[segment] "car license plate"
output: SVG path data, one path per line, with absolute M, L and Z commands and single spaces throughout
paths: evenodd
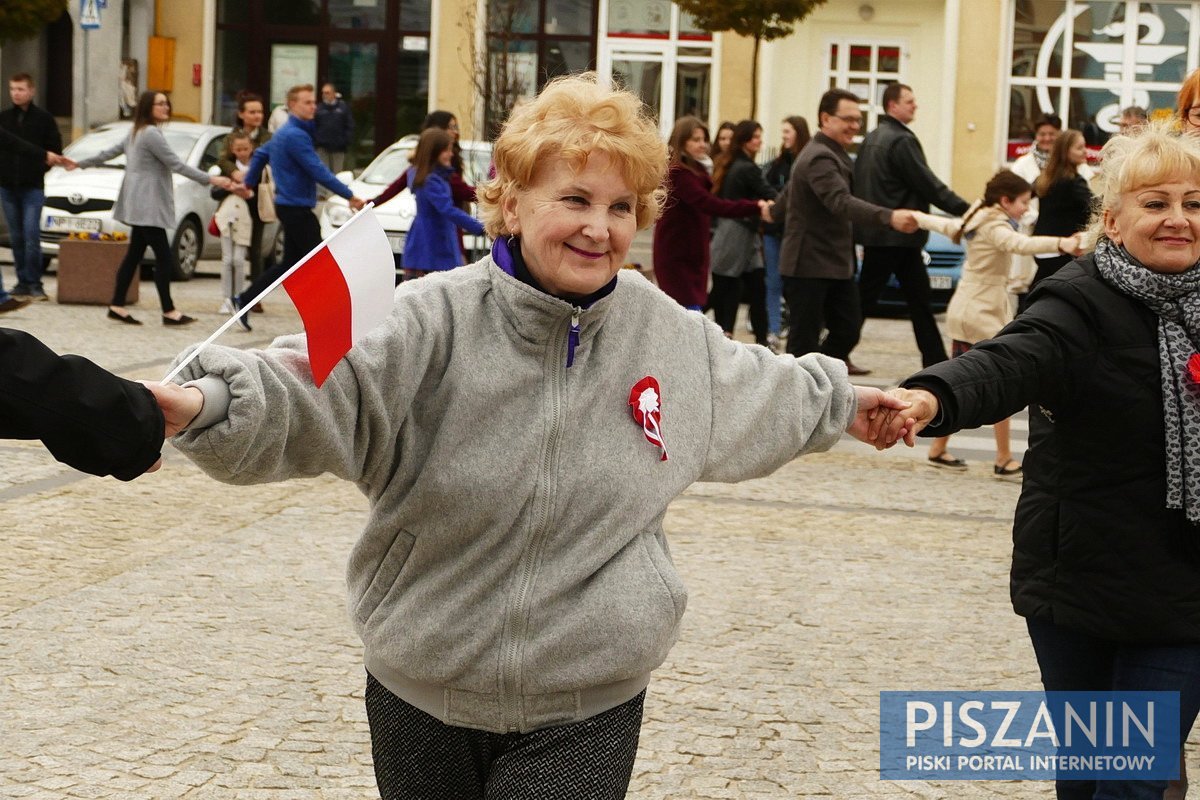
M 94 218 L 86 218 L 67 216 L 46 215 L 42 230 L 54 232 L 97 232 L 101 230 L 101 220 Z
M 389 234 L 388 238 L 393 254 L 403 254 L 406 235 L 407 234 L 402 233 L 398 234 Z
M 930 284 L 932 289 L 939 290 L 948 290 L 952 288 L 952 277 L 948 275 L 930 275 Z

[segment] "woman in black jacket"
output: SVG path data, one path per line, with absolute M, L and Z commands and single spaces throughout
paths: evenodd
M 1200 340 L 1200 139 L 1176 136 L 1160 124 L 1133 138 L 1116 136 L 1104 147 L 1101 214 L 1093 228 L 1098 238 L 1095 252 L 1040 282 L 1026 310 L 991 340 L 981 342 L 964 356 L 932 366 L 908 379 L 896 393 L 915 404 L 906 414 L 927 437 L 996 422 L 1030 405 L 1030 447 L 1024 461 L 1025 480 L 1015 515 L 1011 591 L 1014 610 L 1025 618 L 1047 691 L 1179 691 L 1181 741 L 1185 741 L 1200 708 L 1200 358 L 1195 349 Z M 1058 781 L 1059 799 L 1161 796 L 1167 781 L 1129 781 L 1099 782 Z
M 760 253 L 759 230 L 760 219 L 755 218 L 718 218 L 710 248 L 712 285 L 709 301 L 717 324 L 732 338 L 738 308 L 744 289 L 749 303 L 750 321 L 758 344 L 768 346 L 769 325 L 767 316 L 763 261 Z M 754 160 L 762 145 L 762 128 L 756 121 L 743 120 L 736 125 L 730 147 L 719 155 L 714 165 L 713 193 L 727 200 L 775 200 L 776 193 L 767 182 Z
M 1086 228 L 1091 214 L 1093 196 L 1085 178 L 1079 174 L 1079 168 L 1087 163 L 1086 143 L 1081 132 L 1069 128 L 1061 133 L 1052 147 L 1046 166 L 1034 183 L 1035 194 L 1038 199 L 1038 217 L 1033 230 L 1034 236 L 1070 236 Z M 1035 257 L 1036 273 L 1030 288 L 1072 261 L 1071 255 L 1042 255 Z M 1029 294 L 1021 295 L 1023 311 Z

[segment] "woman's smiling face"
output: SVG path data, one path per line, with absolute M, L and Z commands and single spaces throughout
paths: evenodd
M 637 196 L 608 156 L 602 153 L 593 153 L 582 170 L 576 173 L 564 159 L 557 156 L 537 169 L 531 186 L 503 202 L 504 221 L 509 231 L 520 237 L 521 254 L 532 275 L 547 292 L 561 297 L 582 298 L 604 287 L 623 265 L 637 228 L 636 213 Z
M 1116 208 L 1104 212 L 1105 233 L 1111 241 L 1124 246 L 1129 253 L 1151 271 L 1170 274 L 1184 272 L 1200 261 L 1200 181 L 1190 178 L 1136 189 L 1121 194 Z

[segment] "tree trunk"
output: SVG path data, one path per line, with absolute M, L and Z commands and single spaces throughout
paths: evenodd
M 754 40 L 752 63 L 751 98 L 750 119 L 756 119 L 757 103 L 758 70 L 759 68 L 759 55 L 761 36 L 755 35 Z

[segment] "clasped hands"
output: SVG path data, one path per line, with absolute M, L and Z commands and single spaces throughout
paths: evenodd
M 914 446 L 916 435 L 936 418 L 938 411 L 938 402 L 936 396 L 926 390 L 897 388 L 885 392 L 877 388 L 857 386 L 854 387 L 858 401 L 858 411 L 854 420 L 847 430 L 855 438 L 880 450 L 887 449 L 902 440 L 910 447 Z

